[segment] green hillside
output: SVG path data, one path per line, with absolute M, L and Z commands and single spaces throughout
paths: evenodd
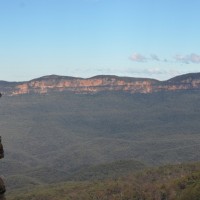
M 69 180 L 76 181 L 96 180 L 99 180 L 111 178 L 117 178 L 121 176 L 127 175 L 127 174 L 139 171 L 146 168 L 144 164 L 140 162 L 132 160 L 122 160 L 120 161 L 116 161 L 111 163 L 103 164 L 95 166 L 84 168 L 76 172 L 71 174 L 68 178 Z
M 29 199 L 34 200 L 94 200 L 98 199 L 105 200 L 174 200 L 196 200 L 200 199 L 200 165 L 198 162 L 197 164 L 179 165 L 169 165 L 157 168 L 147 169 L 141 172 L 136 173 L 131 173 L 127 176 L 121 177 L 121 178 L 102 180 L 104 181 L 93 181 L 73 182 L 69 182 L 44 186 L 37 187 L 33 187 L 32 189 L 21 190 L 13 192 L 7 195 L 7 200 L 25 200 Z
M 36 169 L 25 172 L 18 175 L 9 176 L 5 179 L 7 188 L 9 192 L 15 190 L 23 188 L 31 188 L 34 186 L 40 185 L 44 185 L 48 183 L 54 183 L 64 181 L 77 181 L 98 180 L 102 180 L 110 178 L 118 178 L 118 177 L 127 175 L 130 173 L 136 172 L 146 168 L 146 166 L 142 163 L 137 161 L 131 160 L 123 160 L 125 161 L 120 160 L 122 161 L 117 161 L 115 162 L 88 167 L 72 172 L 67 176 L 66 173 L 57 171 L 50 168 L 36 168 Z

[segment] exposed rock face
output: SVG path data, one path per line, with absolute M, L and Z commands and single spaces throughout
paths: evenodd
M 94 93 L 106 91 L 123 91 L 131 93 L 149 93 L 163 91 L 189 90 L 196 89 L 200 89 L 200 73 L 196 73 L 192 74 L 188 74 L 176 77 L 166 81 L 159 81 L 154 79 L 136 78 L 125 77 L 109 76 L 98 76 L 86 79 L 80 78 L 69 77 L 52 75 L 43 77 L 29 81 L 25 82 L 16 82 L 12 83 L 6 82 L 0 82 L 0 88 L 3 93 L 10 96 L 15 95 L 34 93 L 40 93 L 38 94 L 47 93 L 50 91 L 71 91 L 75 93 Z
M 113 76 L 99 76 L 88 79 L 65 77 L 56 76 L 48 76 L 22 83 L 16 83 L 16 85 L 7 91 L 4 90 L 5 93 L 9 95 L 15 95 L 31 93 L 46 93 L 49 91 L 71 91 L 77 93 L 94 93 L 104 91 L 125 91 L 133 93 L 139 92 L 144 93 L 148 93 L 152 91 L 152 85 L 158 81 L 154 80 L 146 79 L 122 78 Z

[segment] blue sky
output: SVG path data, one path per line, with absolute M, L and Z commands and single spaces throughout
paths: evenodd
M 28 80 L 45 75 L 54 74 L 81 77 L 90 77 L 99 74 L 113 74 L 122 76 L 145 77 L 149 77 L 164 80 L 176 75 L 191 72 L 200 72 L 200 28 L 199 24 L 200 18 L 200 0 L 85 0 L 0 0 L 0 80 L 17 81 Z

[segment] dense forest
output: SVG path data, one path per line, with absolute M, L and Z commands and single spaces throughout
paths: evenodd
M 41 95 L 37 94 L 22 95 L 11 97 L 6 96 L 1 100 L 0 109 L 0 119 L 1 133 L 6 156 L 1 162 L 1 171 L 5 179 L 8 199 L 56 199 L 139 199 L 183 199 L 186 194 L 198 192 L 198 164 L 189 164 L 181 167 L 180 163 L 190 163 L 200 161 L 199 146 L 200 137 L 199 133 L 200 127 L 199 119 L 200 115 L 200 91 L 191 91 L 162 92 L 150 94 L 130 94 L 122 92 L 109 92 L 94 94 L 75 94 L 67 92 L 59 93 L 55 92 Z M 179 186 L 183 180 L 184 186 Z

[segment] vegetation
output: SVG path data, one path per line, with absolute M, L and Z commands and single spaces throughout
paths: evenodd
M 200 160 L 199 149 L 200 133 L 199 135 L 200 125 L 199 121 L 200 115 L 200 91 L 184 91 L 180 92 L 165 92 L 150 94 L 141 94 L 133 95 L 125 93 L 112 93 L 112 92 L 89 95 L 66 93 L 53 93 L 46 95 L 24 95 L 13 97 L 5 97 L 1 99 L 0 110 L 0 122 L 1 132 L 5 153 L 5 159 L 1 161 L 1 173 L 6 177 L 8 190 L 15 188 L 22 188 L 25 184 L 30 185 L 39 185 L 71 180 L 81 180 L 85 179 L 89 180 L 98 178 L 103 179 L 103 173 L 92 173 L 91 179 L 88 170 L 94 171 L 95 166 L 111 163 L 120 160 L 136 160 L 150 166 L 172 163 L 189 162 Z M 20 181 L 16 182 L 16 177 L 20 177 Z M 111 170 L 105 173 L 111 174 Z M 78 175 L 82 173 L 82 178 Z
M 77 181 L 96 180 L 101 180 L 111 178 L 115 178 L 129 174 L 131 172 L 136 172 L 146 168 L 144 164 L 140 162 L 133 160 L 122 160 L 120 161 L 113 162 L 111 163 L 103 164 L 95 166 L 85 168 L 78 171 L 68 177 L 69 180 Z
M 182 164 L 176 165 L 169 165 L 157 168 L 147 169 L 137 173 L 131 173 L 127 176 L 119 178 L 95 181 L 70 182 L 37 187 L 30 189 L 22 190 L 13 192 L 7 195 L 7 200 L 25 200 L 29 199 L 34 200 L 95 200 L 99 199 L 104 200 L 191 200 L 198 200 L 200 197 L 200 163 L 190 164 L 186 165 Z

